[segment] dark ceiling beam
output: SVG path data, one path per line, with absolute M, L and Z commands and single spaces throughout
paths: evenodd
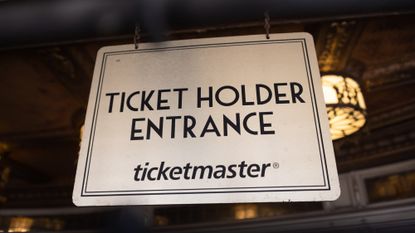
M 11 153 L 7 153 L 3 155 L 2 156 L 2 166 L 9 167 L 11 170 L 11 177 L 16 178 L 23 180 L 27 182 L 36 184 L 43 183 L 50 181 L 51 177 L 50 177 L 46 174 L 33 168 L 29 165 L 20 162 L 13 159 L 8 155 Z
M 33 147 L 46 146 L 51 143 L 68 142 L 73 142 L 79 140 L 77 136 L 79 136 L 79 130 L 74 128 L 68 128 L 55 128 L 44 130 L 33 131 L 17 132 L 4 134 L 0 134 L 0 141 L 4 142 L 13 146 L 24 147 Z
M 249 1 L 231 0 L 226 1 L 220 0 L 201 1 L 185 0 L 127 0 L 119 1 L 97 0 L 74 0 L 70 1 L 56 0 L 33 1 L 23 0 L 20 1 L 5 1 L 0 3 L 0 49 L 30 45 L 110 37 L 130 34 L 133 30 L 134 23 L 139 22 L 144 30 L 154 41 L 161 40 L 167 32 L 192 28 L 203 28 L 215 26 L 262 21 L 264 11 L 269 11 L 272 20 L 286 22 L 303 22 L 311 19 L 326 20 L 334 20 L 344 18 L 350 18 L 415 13 L 415 0 L 335 0 L 311 0 L 253 0 Z

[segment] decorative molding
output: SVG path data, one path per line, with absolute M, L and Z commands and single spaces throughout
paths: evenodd
M 324 72 L 337 71 L 342 71 L 344 68 L 352 48 L 351 44 L 355 41 L 358 36 L 358 23 L 355 21 L 342 21 L 340 22 L 332 22 L 329 26 L 322 30 L 322 36 L 319 37 L 317 46 L 319 51 L 318 50 L 319 57 L 318 61 L 319 63 L 320 71 Z
M 398 88 L 410 84 L 415 84 L 415 56 L 414 54 L 408 55 L 377 64 L 368 66 L 362 78 L 363 78 L 366 88 L 368 92 L 384 91 L 393 88 Z
M 379 131 L 375 133 L 365 134 L 361 134 L 357 137 L 351 138 L 340 143 L 335 143 L 336 158 L 339 171 L 342 172 L 358 169 L 367 168 L 400 161 L 411 158 L 415 152 L 415 132 L 414 128 L 407 125 L 413 125 L 414 121 L 411 121 L 403 127 L 408 129 L 406 130 L 399 130 L 395 129 L 389 132 Z
M 375 78 L 365 80 L 365 85 L 368 92 L 384 91 L 393 88 L 397 88 L 408 85 L 412 85 L 415 84 L 415 66 L 413 67 L 405 70 L 401 70 L 391 74 L 384 75 L 378 76 Z
M 339 170 L 348 170 L 356 166 L 360 166 L 364 167 L 369 165 L 371 166 L 378 165 L 375 163 L 382 163 L 382 160 L 391 162 L 408 157 L 408 153 L 415 150 L 415 100 L 411 100 L 400 104 L 385 108 L 379 111 L 372 111 L 369 116 L 367 124 L 364 128 L 363 132 L 345 138 L 334 143 L 337 159 L 339 166 Z
M 405 102 L 401 103 L 394 106 L 385 108 L 380 111 L 372 111 L 369 116 L 368 125 L 369 130 L 372 131 L 390 126 L 413 119 L 415 119 L 415 99 Z
M 89 58 L 85 49 L 77 48 L 52 47 L 50 48 L 36 50 L 41 56 L 43 62 L 53 75 L 72 96 L 80 102 L 81 106 L 86 106 L 88 98 L 90 85 L 92 78 L 93 62 Z
M 72 187 L 68 187 L 50 186 L 46 187 L 42 186 L 32 186 L 31 188 L 27 188 L 15 189 L 10 188 L 6 190 L 5 195 L 7 198 L 7 202 L 3 205 L 6 207 L 17 207 L 19 206 L 27 208 L 31 207 L 40 206 L 38 207 L 53 206 L 59 204 L 71 206 L 72 205 L 71 201 Z

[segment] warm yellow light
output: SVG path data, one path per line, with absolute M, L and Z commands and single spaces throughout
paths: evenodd
M 6 152 L 9 148 L 7 144 L 5 143 L 0 142 L 0 157 L 2 153 Z
M 9 232 L 26 232 L 30 231 L 31 228 L 33 223 L 33 219 L 25 217 L 16 217 L 11 219 L 10 224 L 8 231 Z
M 235 219 L 243 219 L 256 218 L 258 215 L 258 206 L 255 204 L 240 204 L 235 206 Z
M 331 134 L 333 141 L 351 134 L 357 131 L 362 127 L 363 127 L 366 121 L 366 107 L 361 90 L 357 82 L 350 78 L 338 75 L 324 75 L 322 78 L 323 91 L 326 104 L 330 127 Z
M 82 139 L 84 130 L 84 126 L 83 124 L 80 128 L 79 133 L 80 139 Z

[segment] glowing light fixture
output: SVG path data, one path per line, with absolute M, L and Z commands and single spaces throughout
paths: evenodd
M 29 232 L 33 224 L 34 220 L 30 218 L 24 217 L 13 217 L 15 218 L 11 218 L 9 227 L 8 232 Z
M 364 126 L 366 119 L 366 107 L 362 92 L 357 82 L 349 77 L 338 75 L 324 75 L 322 78 L 323 91 L 328 115 L 331 135 L 333 140 L 339 139 L 346 136 L 354 133 Z
M 258 206 L 254 204 L 239 204 L 234 207 L 235 209 L 235 219 L 242 220 L 240 219 L 245 219 L 256 218 L 258 215 Z
M 9 148 L 7 144 L 3 143 L 0 142 L 0 204 L 4 203 L 7 200 L 5 196 L 3 194 L 2 196 L 5 187 L 9 180 L 10 175 L 11 171 L 10 167 L 5 165 L 2 163 L 5 155 L 6 155 Z
M 0 142 L 0 156 L 9 149 L 9 146 L 5 143 Z

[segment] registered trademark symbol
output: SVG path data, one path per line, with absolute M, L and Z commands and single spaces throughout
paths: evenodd
M 278 162 L 274 162 L 273 165 L 274 170 L 275 169 L 279 168 L 279 163 Z

